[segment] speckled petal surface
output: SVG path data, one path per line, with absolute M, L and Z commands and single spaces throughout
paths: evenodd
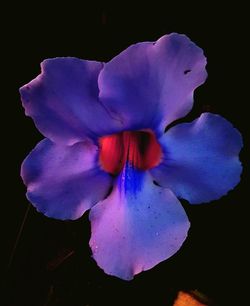
M 151 268 L 160 262 L 170 257 L 178 251 L 186 237 L 189 226 L 189 222 L 186 213 L 177 199 L 171 191 L 166 189 L 161 188 L 153 184 L 151 176 L 146 172 L 141 172 L 127 166 L 118 178 L 115 186 L 110 196 L 93 207 L 90 212 L 90 217 L 92 233 L 90 243 L 93 252 L 93 256 L 99 266 L 107 273 L 126 280 L 132 279 L 134 275 Z

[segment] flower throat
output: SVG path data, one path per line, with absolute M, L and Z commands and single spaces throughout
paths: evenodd
M 151 132 L 147 131 L 125 131 L 120 133 L 102 137 L 99 140 L 100 149 L 99 160 L 102 167 L 105 171 L 114 175 L 118 174 L 122 169 L 127 161 L 134 167 L 140 170 L 147 170 L 156 166 L 160 163 L 161 158 L 162 154 L 161 148 L 159 144 L 156 139 L 155 135 Z

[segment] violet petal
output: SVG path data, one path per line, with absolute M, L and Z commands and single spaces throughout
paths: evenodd
M 93 252 L 93 256 L 99 266 L 107 273 L 126 280 L 132 279 L 134 275 L 146 270 L 150 269 L 160 262 L 168 258 L 177 252 L 186 238 L 189 227 L 189 222 L 186 214 L 183 208 L 175 196 L 170 190 L 164 189 L 154 185 L 150 175 L 146 172 L 141 172 L 127 166 L 120 175 L 110 196 L 93 207 L 90 212 L 90 217 L 92 232 L 90 243 Z
M 72 146 L 57 145 L 53 143 L 48 139 L 44 139 L 36 146 L 26 158 L 22 164 L 21 175 L 27 188 L 27 197 L 37 210 L 49 217 L 60 219 L 76 219 L 82 216 L 85 211 L 90 208 L 99 201 L 104 199 L 108 192 L 112 184 L 112 180 L 110 176 L 99 168 L 97 147 L 91 144 L 82 143 L 78 143 Z
M 105 65 L 98 78 L 100 93 L 100 99 L 113 115 L 120 119 L 122 116 L 122 121 L 126 129 L 132 130 L 146 128 L 150 128 L 156 131 L 160 136 L 164 131 L 165 126 L 177 119 L 183 117 L 191 110 L 193 103 L 193 93 L 195 89 L 205 81 L 207 74 L 205 69 L 206 61 L 202 50 L 192 42 L 184 35 L 174 33 L 162 37 L 154 43 L 152 42 L 144 42 L 135 44 L 129 47 Z
M 192 204 L 207 202 L 218 199 L 232 189 L 239 183 L 242 170 L 238 155 L 242 147 L 242 139 L 240 134 L 237 129 L 233 128 L 232 124 L 225 119 L 218 115 L 207 113 L 203 113 L 199 118 L 190 123 L 186 123 L 180 124 L 170 129 L 159 141 L 164 149 L 165 155 L 164 159 L 159 166 L 151 170 L 151 173 L 157 182 L 162 186 L 171 189 L 178 197 L 186 199 Z
M 99 73 L 103 67 L 103 63 L 92 61 L 82 60 L 70 57 L 61 58 L 47 59 L 41 63 L 41 74 L 29 83 L 20 88 L 21 97 L 26 114 L 33 119 L 37 127 L 46 137 L 55 142 L 70 145 L 88 138 L 95 139 L 99 136 L 110 134 L 116 131 L 119 125 L 119 121 L 113 119 L 108 113 L 98 99 L 99 91 L 97 81 Z

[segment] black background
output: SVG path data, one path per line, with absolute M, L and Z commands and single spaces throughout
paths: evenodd
M 246 63 L 243 54 L 246 41 L 245 27 L 244 8 L 230 4 L 220 7 L 201 1 L 197 4 L 183 3 L 158 5 L 154 3 L 137 8 L 120 3 L 112 6 L 104 5 L 93 7 L 84 4 L 78 5 L 72 3 L 50 6 L 36 3 L 27 5 L 23 4 L 18 7 L 16 3 L 6 11 L 6 20 L 2 28 L 7 39 L 2 48 L 7 53 L 2 59 L 2 65 L 8 68 L 3 76 L 5 81 L 2 91 L 5 95 L 2 105 L 8 106 L 8 111 L 1 114 L 4 125 L 2 132 L 3 151 L 7 156 L 2 165 L 7 171 L 2 177 L 7 186 L 3 188 L 2 203 L 4 209 L 1 222 L 4 226 L 2 232 L 7 240 L 3 245 L 4 257 L 2 261 L 4 272 L 2 276 L 5 292 L 3 305 L 9 306 L 24 305 L 67 305 L 71 306 L 114 305 L 171 305 L 178 290 L 198 290 L 206 295 L 218 305 L 245 305 L 247 297 L 244 288 L 244 273 L 247 262 L 245 255 L 247 240 L 246 195 L 247 169 L 245 148 L 241 153 L 241 160 L 245 165 L 241 183 L 226 196 L 217 201 L 195 207 L 182 202 L 191 222 L 191 229 L 188 237 L 182 248 L 176 255 L 152 269 L 137 276 L 133 281 L 127 282 L 104 274 L 92 259 L 88 243 L 90 236 L 90 228 L 87 214 L 77 221 L 71 222 L 62 222 L 46 218 L 31 207 L 10 266 L 6 269 L 28 202 L 25 197 L 25 189 L 19 176 L 20 165 L 23 159 L 43 136 L 37 131 L 30 118 L 25 117 L 19 98 L 18 88 L 28 82 L 40 73 L 39 63 L 45 58 L 61 56 L 75 56 L 80 58 L 107 61 L 131 44 L 140 41 L 154 41 L 164 34 L 174 32 L 184 33 L 203 49 L 208 59 L 208 78 L 205 84 L 196 90 L 194 109 L 183 121 L 192 120 L 204 111 L 219 113 L 233 123 L 242 132 L 246 145 L 246 99 L 244 95 L 244 71 Z M 58 262 L 69 251 L 75 251 L 72 255 L 57 266 Z

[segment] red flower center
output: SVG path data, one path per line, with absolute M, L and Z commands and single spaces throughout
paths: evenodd
M 99 160 L 101 164 L 103 169 L 107 172 L 113 174 L 118 174 L 122 169 L 127 161 L 134 167 L 141 170 L 147 170 L 156 166 L 160 163 L 162 152 L 161 147 L 152 131 L 125 131 L 120 133 L 102 137 L 99 139 L 100 149 Z

